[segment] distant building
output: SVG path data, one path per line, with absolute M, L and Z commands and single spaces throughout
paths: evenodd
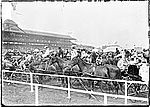
M 72 44 L 75 45 L 77 45 L 75 46 L 79 49 L 82 49 L 91 50 L 95 48 L 93 46 L 85 45 L 79 44 L 81 45 L 77 44 Z
M 66 35 L 58 34 L 43 32 L 27 30 L 23 30 L 16 26 L 18 25 L 13 21 L 8 19 L 4 21 L 2 31 L 2 50 L 7 49 L 17 49 L 21 51 L 23 51 L 32 50 L 36 48 L 41 49 L 43 49 L 44 46 L 48 46 L 53 49 L 60 47 L 64 48 L 62 49 L 71 48 L 72 42 L 69 40 L 75 40 L 77 39 L 70 37 L 72 36 Z

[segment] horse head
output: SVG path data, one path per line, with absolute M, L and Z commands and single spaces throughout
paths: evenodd
M 90 68 L 92 64 L 90 64 L 86 62 L 82 59 L 79 57 L 74 57 L 69 64 L 71 69 L 73 67 L 76 65 L 77 65 L 80 70 L 81 73 L 85 68 L 88 69 Z
M 79 57 L 74 57 L 69 64 L 71 68 L 75 66 L 76 65 L 78 65 L 80 61 Z
M 50 58 L 50 62 L 49 65 L 52 65 L 56 63 L 59 67 L 61 69 L 62 69 L 67 66 L 66 62 L 64 60 L 57 56 L 54 56 Z
M 58 58 L 54 56 L 52 56 L 51 58 L 50 56 L 50 61 L 49 65 L 53 65 L 55 63 L 59 63 L 58 60 Z

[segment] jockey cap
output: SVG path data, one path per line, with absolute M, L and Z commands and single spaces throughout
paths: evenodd
M 44 47 L 45 49 L 49 47 L 47 46 Z
M 70 47 L 73 49 L 75 49 L 77 47 L 74 45 Z

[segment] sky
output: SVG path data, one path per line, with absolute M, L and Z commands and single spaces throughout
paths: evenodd
M 136 46 L 141 46 L 147 49 L 149 44 L 148 41 L 148 1 L 128 1 L 124 2 L 116 1 L 117 2 L 112 1 L 110 2 L 77 2 L 73 3 L 69 2 L 70 3 L 62 2 L 17 2 L 16 6 L 16 10 L 13 10 L 10 3 L 2 3 L 2 22 L 6 19 L 11 19 L 17 23 L 20 28 L 25 29 L 38 31 L 42 31 L 52 33 L 64 34 L 68 34 L 72 37 L 77 39 L 79 43 L 92 46 L 99 47 L 103 45 L 111 44 L 116 42 L 118 44 L 123 47 L 131 48 L 135 45 Z

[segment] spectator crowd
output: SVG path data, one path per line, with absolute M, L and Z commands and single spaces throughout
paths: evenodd
M 9 50 L 7 51 L 2 59 L 2 61 L 5 60 L 12 60 L 12 56 L 25 56 L 25 59 L 29 61 L 33 58 L 38 58 L 37 56 L 41 57 L 42 58 L 46 58 L 50 56 L 57 56 L 65 60 L 71 60 L 75 57 L 79 57 L 81 58 L 88 63 L 90 63 L 96 66 L 107 64 L 111 64 L 115 65 L 119 67 L 123 76 L 127 74 L 125 73 L 130 73 L 134 75 L 138 75 L 141 76 L 143 81 L 148 81 L 149 79 L 149 49 L 144 49 L 140 52 L 133 49 L 127 50 L 129 49 L 125 49 L 119 50 L 117 47 L 115 52 L 107 52 L 99 51 L 96 49 L 89 50 L 85 49 L 77 49 L 77 47 L 76 46 L 72 46 L 71 49 L 63 49 L 60 47 L 57 48 L 59 49 L 53 50 L 47 46 L 45 46 L 43 50 L 36 49 L 32 51 L 23 52 L 19 52 L 19 51 L 15 49 L 13 50 Z M 128 69 L 131 68 L 130 70 Z

